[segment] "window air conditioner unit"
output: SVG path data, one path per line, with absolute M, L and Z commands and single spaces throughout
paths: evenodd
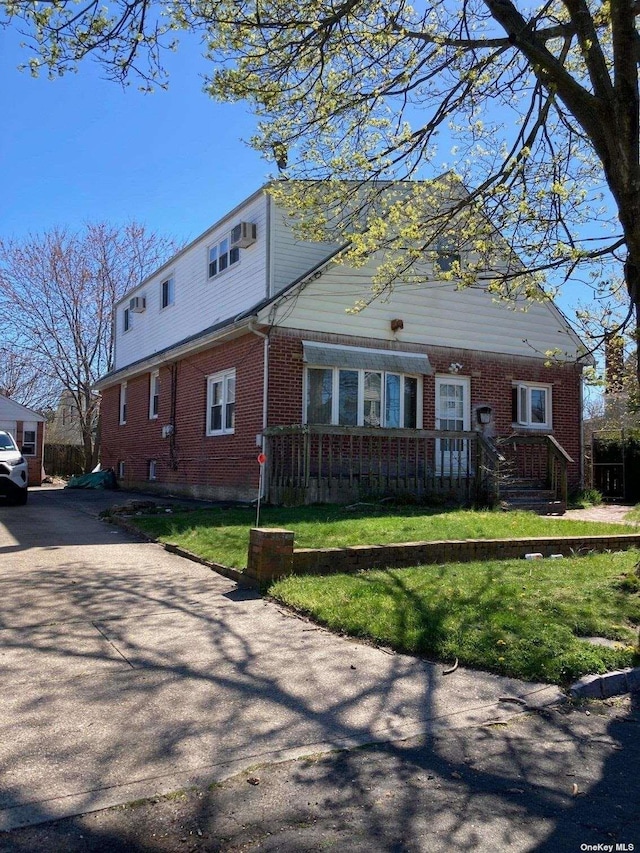
M 145 311 L 146 307 L 146 301 L 145 297 L 141 296 L 137 296 L 130 299 L 130 303 L 129 307 L 131 312 L 137 313 L 141 313 Z
M 245 248 L 253 244 L 256 240 L 256 227 L 255 223 L 245 222 L 240 222 L 231 230 L 231 248 Z

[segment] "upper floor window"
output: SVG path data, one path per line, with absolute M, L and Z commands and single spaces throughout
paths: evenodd
M 235 430 L 235 390 L 236 378 L 235 369 L 209 376 L 207 382 L 207 416 L 206 431 L 208 435 L 232 434 Z
M 551 386 L 520 382 L 513 385 L 512 390 L 512 422 L 518 425 L 537 428 L 551 428 L 552 421 L 551 404 Z
M 218 243 L 209 247 L 208 252 L 208 277 L 211 278 L 222 272 L 232 265 L 239 261 L 240 255 L 240 251 L 238 247 L 230 248 L 230 237 L 226 237 Z
M 461 260 L 461 256 L 459 248 L 453 238 L 448 236 L 442 236 L 437 239 L 436 246 L 436 257 L 434 262 L 435 272 L 439 273 L 455 272 L 456 268 L 459 270 Z
M 175 295 L 175 289 L 173 276 L 161 282 L 161 308 L 163 309 L 174 303 Z
M 334 367 L 309 367 L 306 371 L 305 422 L 312 424 L 334 424 L 346 426 L 366 426 L 415 429 L 421 427 L 421 397 L 422 387 L 418 377 L 390 372 L 359 369 L 345 369 Z
M 159 407 L 160 379 L 159 374 L 159 370 L 155 370 L 150 373 L 149 378 L 149 419 L 155 419 L 158 417 Z
M 123 332 L 127 332 L 131 327 L 131 319 L 130 310 L 128 307 L 124 309 L 123 316 Z
M 123 382 L 120 386 L 119 411 L 119 423 L 122 425 L 126 424 L 127 416 L 127 383 Z

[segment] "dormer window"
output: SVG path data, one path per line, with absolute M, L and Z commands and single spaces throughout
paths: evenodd
M 455 265 L 459 269 L 461 261 L 461 256 L 459 248 L 452 237 L 442 236 L 438 238 L 436 245 L 436 258 L 434 264 L 436 273 L 444 273 L 453 272 Z

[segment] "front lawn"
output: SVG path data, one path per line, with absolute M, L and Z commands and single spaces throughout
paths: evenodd
M 320 577 L 291 577 L 275 582 L 268 594 L 334 630 L 365 638 L 401 651 L 450 662 L 457 658 L 461 664 L 524 679 L 567 684 L 586 673 L 596 673 L 640 664 L 639 655 L 634 652 L 640 621 L 640 583 L 633 569 L 640 555 L 636 550 L 559 560 L 517 560 L 453 564 Z M 621 641 L 624 645 L 618 649 L 592 645 L 580 637 L 599 636 Z
M 295 531 L 295 547 L 326 547 L 456 539 L 482 539 L 562 535 L 566 536 L 637 532 L 637 528 L 622 525 L 572 521 L 538 516 L 528 512 L 515 512 L 456 510 L 431 510 L 420 507 L 385 508 L 372 505 L 359 505 L 352 509 L 327 505 L 295 508 L 263 508 L 259 524 L 265 527 L 284 527 Z M 241 568 L 246 566 L 249 530 L 255 523 L 255 509 L 234 507 L 227 509 L 220 508 L 135 517 L 132 521 L 143 530 L 161 542 L 176 544 L 204 558 L 230 567 Z

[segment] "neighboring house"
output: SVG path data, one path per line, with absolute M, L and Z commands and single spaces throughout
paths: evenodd
M 84 446 L 80 414 L 73 394 L 66 389 L 60 396 L 54 415 L 47 428 L 47 444 L 63 445 Z M 94 420 L 97 422 L 98 409 Z
M 624 341 L 620 335 L 605 337 L 605 383 L 600 412 L 585 420 L 584 431 L 586 450 L 586 475 L 591 474 L 589 484 L 598 490 L 606 500 L 617 500 L 636 503 L 640 498 L 640 413 L 638 409 L 638 386 L 636 370 L 636 352 L 625 356 Z
M 301 241 L 264 188 L 243 202 L 116 304 L 115 369 L 97 383 L 102 395 L 102 465 L 114 468 L 123 485 L 219 499 L 255 499 L 259 484 L 258 452 L 265 450 L 265 493 L 274 502 L 342 500 L 395 491 L 471 494 L 495 480 L 497 462 L 513 476 L 552 481 L 556 487 L 566 471 L 570 488 L 579 486 L 581 475 L 581 343 L 552 302 L 531 303 L 526 310 L 511 310 L 480 287 L 456 292 L 455 283 L 440 280 L 437 266 L 426 263 L 423 285 L 398 285 L 389 297 L 374 302 L 358 314 L 348 310 L 368 294 L 376 263 L 355 270 L 335 262 L 336 246 Z M 565 363 L 545 367 L 549 350 L 566 353 Z M 500 444 L 501 438 L 516 434 L 519 440 Z
M 10 432 L 28 463 L 29 485 L 41 485 L 43 478 L 43 462 L 45 423 L 45 417 L 0 393 L 0 430 Z

